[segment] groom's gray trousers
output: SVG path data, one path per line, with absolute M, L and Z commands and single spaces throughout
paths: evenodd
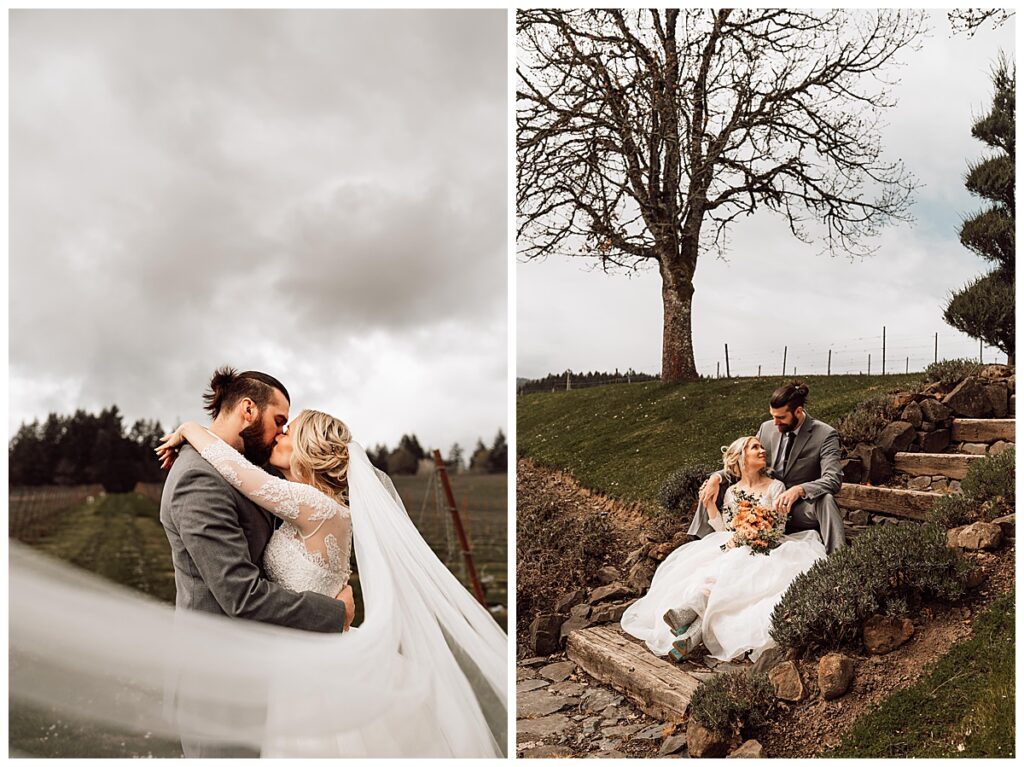
M 841 515 L 834 496 L 842 487 L 841 449 L 838 434 L 832 427 L 813 418 L 808 414 L 797 432 L 791 452 L 779 479 L 789 488 L 800 484 L 808 497 L 797 501 L 791 509 L 786 529 L 787 533 L 816 529 L 820 534 L 828 555 L 847 544 Z M 774 466 L 776 453 L 782 449 L 781 436 L 771 419 L 761 424 L 757 437 L 767 453 L 767 466 Z M 714 530 L 708 523 L 708 512 L 702 504 L 698 504 L 695 516 L 688 533 L 701 538 Z M 722 480 L 716 502 L 720 511 L 729 479 L 723 470 L 718 475 Z

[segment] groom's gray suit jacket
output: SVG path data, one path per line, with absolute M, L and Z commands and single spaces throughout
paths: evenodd
M 160 519 L 170 543 L 175 574 L 176 607 L 254 620 L 317 632 L 342 632 L 346 608 L 339 600 L 312 592 L 294 592 L 267 580 L 260 564 L 264 549 L 274 529 L 272 516 L 242 495 L 187 443 L 182 448 L 166 479 L 161 500 Z

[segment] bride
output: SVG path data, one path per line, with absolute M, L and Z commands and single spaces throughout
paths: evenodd
M 325 413 L 304 409 L 275 444 L 270 462 L 285 476 L 279 479 L 258 468 L 208 429 L 190 421 L 165 438 L 157 453 L 167 466 L 186 440 L 242 494 L 283 520 L 266 547 L 264 561 L 268 576 L 286 588 L 334 596 L 347 586 L 354 543 L 366 611 L 362 625 L 337 635 L 298 631 L 252 621 L 231 620 L 195 611 L 178 611 L 126 594 L 124 590 L 12 547 L 12 689 L 32 703 L 54 705 L 116 725 L 181 737 L 225 741 L 261 750 L 263 756 L 502 756 L 505 751 L 507 666 L 505 633 L 437 558 L 413 525 L 387 476 L 376 471 L 343 422 Z M 55 615 L 47 609 L 56 603 L 66 607 Z
M 786 490 L 782 482 L 767 476 L 765 450 L 756 437 L 742 437 L 723 449 L 725 470 L 735 482 L 727 489 L 721 512 L 716 508 L 709 509 L 710 522 L 716 532 L 675 549 L 657 569 L 648 593 L 628 608 L 620 621 L 624 632 L 642 640 L 655 655 L 668 655 L 679 662 L 703 644 L 710 656 L 726 662 L 748 653 L 752 661 L 775 644 L 769 634 L 772 611 L 794 578 L 826 555 L 824 546 L 814 529 L 784 536 L 785 515 L 775 521 L 777 545 L 765 554 L 754 552 L 735 531 L 744 506 L 775 508 L 775 500 Z

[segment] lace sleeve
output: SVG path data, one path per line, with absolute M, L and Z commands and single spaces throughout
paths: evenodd
M 779 480 L 774 480 L 767 491 L 765 501 L 773 508 L 778 498 L 786 489 L 785 485 Z M 776 519 L 774 527 L 784 531 L 789 515 L 785 513 L 780 513 Z
M 275 477 L 254 465 L 218 437 L 207 431 L 211 441 L 199 449 L 201 456 L 211 464 L 227 481 L 249 499 L 276 516 L 288 520 L 297 527 L 304 537 L 313 534 L 326 520 L 331 519 L 346 511 L 340 504 L 312 486 Z

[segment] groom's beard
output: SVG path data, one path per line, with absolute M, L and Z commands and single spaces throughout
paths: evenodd
M 243 442 L 243 452 L 245 457 L 256 466 L 263 466 L 268 462 L 277 438 L 268 444 L 264 444 L 262 436 L 263 432 L 262 418 L 240 432 L 240 436 Z

